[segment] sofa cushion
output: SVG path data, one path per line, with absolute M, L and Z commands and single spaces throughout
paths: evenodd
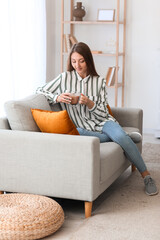
M 112 142 L 108 142 L 106 143 L 102 143 L 100 144 L 100 148 L 101 170 L 100 172 L 101 174 L 100 178 L 101 182 L 105 182 L 107 179 L 111 178 L 113 174 L 119 170 L 122 166 L 126 164 L 126 158 L 123 149 L 116 143 Z M 128 165 L 129 167 L 130 163 L 128 160 Z
M 39 131 L 39 129 L 36 124 L 32 116 L 30 108 L 40 108 L 46 110 L 51 110 L 51 108 L 46 98 L 41 94 L 35 94 L 20 100 L 15 100 L 6 102 L 4 106 L 5 110 L 11 129 L 15 130 L 32 131 Z
M 107 104 L 108 111 L 110 115 L 114 117 L 110 106 L 111 105 Z
M 43 110 L 37 109 L 31 109 L 32 114 L 35 121 L 37 125 L 42 132 L 53 133 L 64 134 L 75 135 L 79 135 L 79 133 L 76 128 L 75 126 L 69 117 L 69 116 L 66 110 L 61 111 L 57 112 Z

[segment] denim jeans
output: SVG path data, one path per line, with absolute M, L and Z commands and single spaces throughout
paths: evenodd
M 101 143 L 105 142 L 109 142 L 111 141 L 115 142 L 121 146 L 129 161 L 136 166 L 136 167 L 139 171 L 141 173 L 147 170 L 146 166 L 136 145 L 128 135 L 122 128 L 119 124 L 113 121 L 107 121 L 104 125 L 102 131 L 102 133 L 91 131 L 86 130 L 81 128 L 77 128 L 78 131 L 80 135 L 87 136 L 94 136 L 99 138 Z

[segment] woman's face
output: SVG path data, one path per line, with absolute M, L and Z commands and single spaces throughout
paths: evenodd
M 72 52 L 71 59 L 71 63 L 73 67 L 79 75 L 83 78 L 85 78 L 87 75 L 87 65 L 84 58 L 83 57 L 83 56 L 76 52 L 74 52 L 73 54 Z

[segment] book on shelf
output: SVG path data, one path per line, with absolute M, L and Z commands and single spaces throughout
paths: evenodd
M 114 86 L 115 82 L 115 76 L 116 68 L 114 65 L 113 67 L 109 67 L 106 75 L 106 85 L 109 86 Z
M 77 43 L 78 43 L 78 42 L 75 36 L 74 36 L 70 34 L 69 38 L 71 43 L 71 45 L 73 45 Z
M 70 34 L 64 34 L 64 48 L 65 52 L 70 52 L 72 46 L 76 43 L 78 43 L 77 39 L 75 38 L 76 37 Z

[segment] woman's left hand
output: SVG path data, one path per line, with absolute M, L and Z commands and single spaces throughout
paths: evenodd
M 80 100 L 79 99 L 79 104 L 87 105 L 89 98 L 81 93 Z
M 79 99 L 79 104 L 81 104 L 85 105 L 90 109 L 94 106 L 94 102 L 89 99 L 88 97 L 81 93 L 80 100 Z

